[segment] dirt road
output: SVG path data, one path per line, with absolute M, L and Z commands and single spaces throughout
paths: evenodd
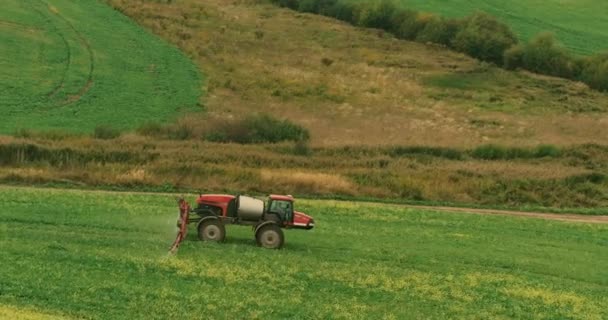
M 484 215 L 492 215 L 515 216 L 520 217 L 562 221 L 571 222 L 589 223 L 608 224 L 608 215 L 593 215 L 571 214 L 542 213 L 538 212 L 531 212 L 487 209 L 466 208 L 454 207 L 432 206 L 404 205 L 407 207 L 412 208 L 440 211 L 451 213 L 464 213 Z

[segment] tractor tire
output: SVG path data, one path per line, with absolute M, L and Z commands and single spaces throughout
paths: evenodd
M 223 242 L 225 239 L 226 231 L 224 226 L 219 220 L 213 219 L 209 219 L 199 224 L 198 229 L 198 238 L 203 241 Z
M 256 233 L 256 240 L 258 245 L 265 248 L 270 249 L 279 249 L 283 246 L 284 242 L 284 236 L 283 232 L 281 228 L 275 224 L 269 224 L 260 228 Z

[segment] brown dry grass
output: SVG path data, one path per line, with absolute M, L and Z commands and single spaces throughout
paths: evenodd
M 111 4 L 157 34 L 178 46 L 194 59 L 207 76 L 205 104 L 211 116 L 228 117 L 256 111 L 270 112 L 295 121 L 311 130 L 314 145 L 322 146 L 345 145 L 397 145 L 472 146 L 488 142 L 512 145 L 604 143 L 608 138 L 607 126 L 608 95 L 590 90 L 583 84 L 525 73 L 508 72 L 479 63 L 465 56 L 437 47 L 396 40 L 383 32 L 359 29 L 331 19 L 277 8 L 261 1 L 189 0 L 168 2 L 145 0 L 106 0 Z
M 180 189 L 220 192 L 289 193 L 297 195 L 341 195 L 499 205 L 510 204 L 514 205 L 531 204 L 553 206 L 608 206 L 608 154 L 605 148 L 577 146 L 565 149 L 559 157 L 550 158 L 485 161 L 475 159 L 463 152 L 463 159 L 453 160 L 435 156 L 413 153 L 395 156 L 391 148 L 314 148 L 308 156 L 298 156 L 295 147 L 289 144 L 257 145 L 218 144 L 192 140 L 182 141 L 156 140 L 135 135 L 127 135 L 113 140 L 97 140 L 84 137 L 66 138 L 62 140 L 46 140 L 39 138 L 22 139 L 5 137 L 0 145 L 0 182 L 9 183 L 34 184 L 45 183 L 146 189 L 158 191 Z M 11 145 L 37 146 L 42 151 L 34 152 L 27 148 L 8 150 Z M 101 156 L 120 153 L 122 158 L 112 160 Z M 60 161 L 53 160 L 54 153 L 60 155 Z M 85 155 L 80 158 L 74 154 Z

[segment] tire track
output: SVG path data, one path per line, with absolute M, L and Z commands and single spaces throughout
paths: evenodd
M 66 26 L 74 32 L 78 40 L 86 50 L 88 55 L 88 67 L 86 83 L 73 95 L 70 96 L 58 105 L 60 107 L 74 103 L 78 101 L 92 88 L 94 81 L 93 75 L 95 68 L 94 53 L 90 44 L 85 36 L 64 16 L 57 10 L 53 10 L 51 5 L 43 0 L 38 0 L 38 2 L 45 6 L 48 10 L 49 14 L 53 14 L 59 18 Z M 57 88 L 56 92 L 52 93 L 55 95 L 63 88 L 63 83 L 61 87 Z M 63 35 L 62 38 L 69 47 L 69 44 Z M 70 54 L 70 62 L 71 60 L 71 52 Z M 68 68 L 69 70 L 69 63 Z

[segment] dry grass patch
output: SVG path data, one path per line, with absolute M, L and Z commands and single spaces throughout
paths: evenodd
M 357 190 L 356 186 L 346 178 L 340 175 L 315 172 L 305 172 L 289 170 L 276 170 L 262 169 L 260 173 L 262 182 L 271 184 L 283 190 L 306 192 L 312 194 L 341 194 L 352 195 L 356 194 Z
M 208 77 L 206 107 L 210 115 L 238 115 L 262 111 L 297 122 L 310 130 L 314 146 L 353 145 L 385 145 L 389 144 L 469 147 L 483 143 L 496 143 L 508 145 L 601 143 L 608 138 L 608 133 L 597 130 L 603 127 L 608 109 L 608 95 L 595 92 L 577 83 L 523 72 L 517 73 L 501 70 L 439 47 L 397 40 L 382 32 L 357 28 L 328 18 L 294 12 L 256 1 L 207 1 L 185 0 L 172 3 L 148 0 L 105 0 L 109 3 L 165 39 L 175 44 L 191 56 Z M 502 124 L 497 127 L 475 125 L 470 121 L 484 117 L 498 120 Z M 548 116 L 556 118 L 557 124 L 546 122 Z M 587 118 L 576 115 L 592 112 Z M 204 116 L 193 122 L 206 121 Z

